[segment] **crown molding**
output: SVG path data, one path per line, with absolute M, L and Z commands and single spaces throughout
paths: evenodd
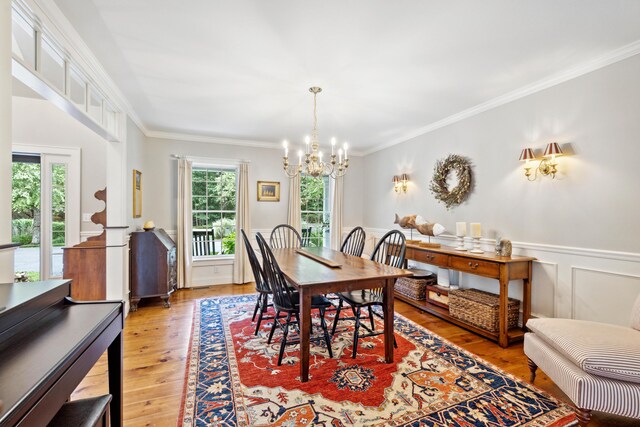
M 152 138 L 183 141 L 208 143 L 243 146 L 258 148 L 279 149 L 283 149 L 279 144 L 266 141 L 252 140 L 236 139 L 186 133 L 148 130 L 145 134 L 148 138 Z
M 364 152 L 364 156 L 408 141 L 412 139 L 495 108 L 581 76 L 621 61 L 640 53 L 640 39 L 624 46 L 555 74 L 548 77 L 482 103 L 407 133 L 398 138 L 378 145 L 371 149 Z

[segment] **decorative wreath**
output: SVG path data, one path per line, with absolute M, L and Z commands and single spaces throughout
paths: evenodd
M 430 184 L 430 189 L 436 199 L 444 203 L 448 209 L 463 202 L 470 193 L 472 186 L 472 174 L 470 161 L 466 158 L 459 155 L 452 154 L 443 160 L 438 160 L 434 169 L 434 174 Z M 455 171 L 458 177 L 458 185 L 450 190 L 447 185 L 447 178 L 452 171 Z

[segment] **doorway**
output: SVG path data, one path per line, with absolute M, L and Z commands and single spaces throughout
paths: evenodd
M 80 156 L 79 149 L 44 147 L 34 147 L 14 145 L 12 170 L 13 174 L 12 197 L 12 240 L 23 245 L 16 250 L 14 265 L 16 280 L 25 281 L 45 280 L 63 277 L 63 247 L 79 243 L 79 215 L 80 186 L 79 182 Z

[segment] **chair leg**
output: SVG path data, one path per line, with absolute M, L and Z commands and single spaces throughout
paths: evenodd
M 589 424 L 591 417 L 591 410 L 576 408 L 575 409 L 576 416 L 578 420 L 578 422 L 580 427 L 585 427 Z
M 325 340 L 330 358 L 333 358 L 333 355 L 331 345 L 331 340 L 328 332 L 326 323 L 325 318 L 325 309 L 320 309 L 320 320 L 322 329 L 324 334 Z
M 277 365 L 281 366 L 282 359 L 284 354 L 284 351 L 288 334 L 288 330 L 290 323 L 291 317 L 291 313 L 288 313 L 287 316 L 286 321 L 283 332 L 279 354 Z
M 270 344 L 275 331 L 276 326 L 277 326 L 276 322 L 278 322 L 280 312 L 278 311 L 276 311 L 273 321 L 273 323 L 268 339 L 267 343 Z
M 252 323 L 253 321 L 254 323 L 256 314 L 257 314 L 261 299 L 262 295 L 263 294 L 259 294 L 256 300 L 256 302 L 252 318 Z
M 336 309 L 336 311 L 333 323 L 331 335 L 334 335 L 336 330 L 337 323 L 339 319 L 340 312 L 341 312 L 343 302 L 340 298 L 338 306 Z
M 375 331 L 375 327 L 373 315 L 373 307 L 369 306 L 370 307 L 367 307 L 370 322 L 371 326 L 371 331 Z
M 361 309 L 358 307 L 355 311 L 355 325 L 354 329 L 353 346 L 352 358 L 356 359 L 358 341 L 359 335 L 360 319 Z
M 538 366 L 529 358 L 527 358 L 527 361 L 530 372 L 530 376 L 529 381 L 533 384 L 536 377 L 536 373 Z
M 257 336 L 260 328 L 261 323 L 263 319 L 263 315 L 266 310 L 267 310 L 268 306 L 268 294 L 261 294 L 260 298 L 261 302 L 260 307 L 258 319 L 254 335 Z

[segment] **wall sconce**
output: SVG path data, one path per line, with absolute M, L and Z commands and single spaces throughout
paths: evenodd
M 392 180 L 394 185 L 394 190 L 397 194 L 401 191 L 406 194 L 409 178 L 410 177 L 406 174 L 404 173 L 400 176 L 394 176 Z
M 533 180 L 531 177 L 532 161 L 536 160 L 533 150 L 530 148 L 526 148 L 522 150 L 519 160 L 524 162 L 525 175 L 529 181 L 534 181 L 537 177 L 538 172 L 545 176 L 550 175 L 553 180 L 557 171 L 557 166 L 556 157 L 563 154 L 558 142 L 548 143 L 543 154 L 543 157 L 535 169 Z

